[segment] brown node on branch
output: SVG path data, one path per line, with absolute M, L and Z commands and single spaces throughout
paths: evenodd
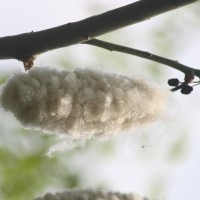
M 34 61 L 36 58 L 35 54 L 34 56 L 32 56 L 20 59 L 21 62 L 22 60 L 24 67 L 24 69 L 27 71 L 31 69 L 34 65 Z
M 192 71 L 190 72 L 185 74 L 185 76 L 184 80 L 186 84 L 193 82 L 192 81 L 195 77 L 194 72 Z

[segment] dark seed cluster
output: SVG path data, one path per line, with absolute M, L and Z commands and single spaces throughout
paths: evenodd
M 193 91 L 193 87 L 186 84 L 182 86 L 181 91 L 182 94 L 189 94 Z
M 172 78 L 174 79 L 169 79 L 168 81 L 168 85 L 171 86 L 177 87 L 179 84 L 180 83 L 178 79 L 176 78 Z
M 168 85 L 171 86 L 175 87 L 170 90 L 173 91 L 173 92 L 179 90 L 180 88 L 181 93 L 186 95 L 191 93 L 193 90 L 193 86 L 190 86 L 188 82 L 187 84 L 184 80 L 184 82 L 180 82 L 177 78 L 173 78 L 168 80 Z

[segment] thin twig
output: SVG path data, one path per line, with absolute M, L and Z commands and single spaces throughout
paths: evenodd
M 84 44 L 87 44 L 103 48 L 107 50 L 120 52 L 133 55 L 140 57 L 157 62 L 171 67 L 180 71 L 186 74 L 191 73 L 200 78 L 200 70 L 198 69 L 192 68 L 188 66 L 182 64 L 177 61 L 168 59 L 154 54 L 148 52 L 135 49 L 119 45 L 103 41 L 97 39 L 94 39 L 84 42 Z
M 96 37 L 101 35 L 124 27 L 133 24 L 140 22 L 155 16 L 163 13 L 194 2 L 196 2 L 199 0 L 141 0 L 131 4 L 97 15 L 88 18 L 77 22 L 70 23 L 60 26 L 42 31 L 26 33 L 13 36 L 9 36 L 0 38 L 0 59 L 11 59 L 26 60 L 37 54 L 43 53 L 57 48 L 65 47 L 71 45 L 80 43 Z

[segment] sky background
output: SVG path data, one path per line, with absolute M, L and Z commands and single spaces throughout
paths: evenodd
M 199 115 L 200 89 L 197 85 L 191 95 L 181 95 L 180 92 L 173 93 L 169 99 L 165 114 L 161 118 L 151 125 L 137 129 L 134 133 L 121 135 L 105 141 L 93 140 L 87 145 L 72 153 L 66 152 L 57 155 L 59 162 L 71 172 L 79 174 L 81 188 L 102 187 L 123 192 L 136 192 L 144 196 L 164 198 L 170 200 L 180 200 L 196 199 L 200 194 L 200 175 L 199 171 L 200 165 L 200 146 Z M 176 60 L 186 65 L 199 68 L 200 23 L 199 16 L 200 2 L 156 17 L 149 20 L 105 35 L 99 38 L 112 42 L 151 52 L 169 58 Z M 30 0 L 4 1 L 0 0 L 1 4 L 0 11 L 1 15 L 0 22 L 1 26 L 0 37 L 45 29 L 75 21 L 119 7 L 133 2 L 134 1 L 122 0 L 109 1 L 103 0 L 78 0 L 69 2 L 62 0 Z M 183 74 L 173 69 L 132 56 L 118 53 L 113 53 L 86 45 L 75 45 L 70 47 L 57 50 L 42 54 L 36 59 L 35 64 L 39 66 L 49 66 L 72 69 L 78 67 L 90 67 L 131 76 L 139 75 L 155 81 L 164 88 L 168 87 L 166 82 L 170 78 L 178 78 L 183 81 Z M 24 134 L 24 137 L 18 137 L 15 130 L 20 125 L 10 113 L 5 113 L 1 108 L 0 113 L 1 136 L 2 140 L 0 144 L 1 149 L 21 152 L 26 151 L 34 152 L 34 146 L 31 146 L 32 140 L 37 140 L 37 147 L 44 144 L 40 141 L 40 135 L 36 138 L 29 133 Z M 24 71 L 22 64 L 15 60 L 0 60 L 0 73 L 1 77 Z M 40 194 L 65 187 L 59 184 L 55 187 L 46 185 L 45 190 L 37 193 Z

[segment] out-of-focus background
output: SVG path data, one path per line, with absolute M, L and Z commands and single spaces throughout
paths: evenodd
M 200 97 L 200 87 L 196 86 L 190 95 L 183 95 L 179 92 L 173 93 L 170 98 L 165 113 L 159 120 L 148 126 L 140 128 L 130 134 L 124 134 L 103 141 L 95 139 L 88 142 L 83 146 L 75 148 L 66 152 L 58 152 L 51 158 L 46 156 L 48 149 L 57 141 L 51 136 L 44 135 L 36 131 L 23 129 L 11 113 L 7 113 L 0 108 L 0 200 L 18 200 L 31 199 L 47 192 L 59 191 L 68 188 L 102 188 L 110 190 L 125 192 L 135 192 L 153 198 L 164 198 L 168 200 L 179 200 L 198 199 L 200 195 L 199 187 L 200 183 L 200 133 L 199 129 Z M 151 52 L 180 62 L 193 67 L 199 67 L 200 33 L 200 2 L 169 12 L 146 21 L 99 37 L 104 40 Z M 115 0 L 110 1 L 104 0 L 78 0 L 69 2 L 64 0 L 19 0 L 15 1 L 7 0 L 0 0 L 0 26 L 0 37 L 45 29 L 86 18 L 133 2 L 129 0 Z M 125 54 L 111 52 L 95 47 L 80 44 L 45 53 L 38 57 L 35 64 L 39 66 L 51 66 L 62 69 L 72 69 L 78 67 L 90 67 L 109 72 L 113 72 L 130 76 L 139 75 L 153 80 L 167 89 L 167 79 L 176 77 L 183 80 L 183 74 L 166 66 Z M 1 87 L 10 74 L 24 71 L 22 63 L 15 60 L 0 60 L 0 81 Z

